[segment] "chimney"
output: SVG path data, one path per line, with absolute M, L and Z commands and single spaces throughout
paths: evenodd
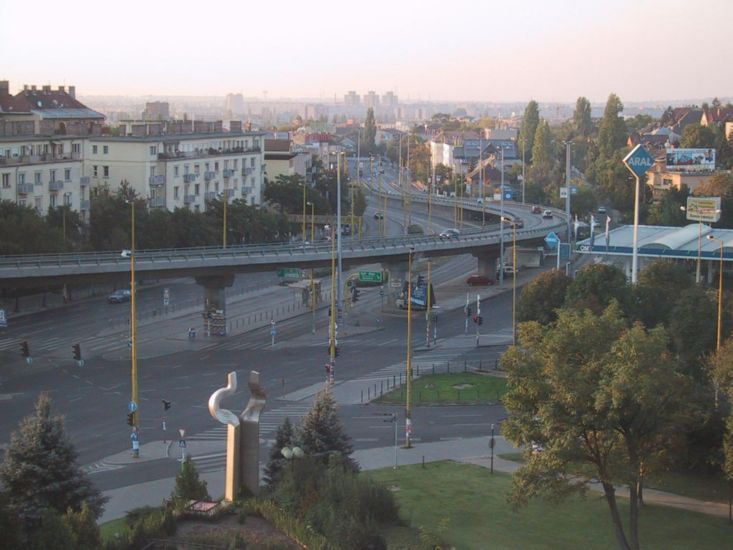
M 31 91 L 36 91 L 37 88 L 36 85 L 31 85 Z
M 71 86 L 71 84 L 68 88 L 68 93 L 71 98 L 75 99 L 75 86 Z
M 45 92 L 50 92 L 51 90 L 51 86 L 49 85 L 45 85 L 42 87 L 42 91 Z
M 61 92 L 65 92 L 66 90 L 65 91 L 65 86 L 61 85 L 58 86 L 58 91 Z
M 26 91 L 28 91 L 29 87 L 27 84 L 24 84 L 23 86 L 23 90 Z
M 9 81 L 7 80 L 0 80 L 0 95 L 8 95 L 9 93 Z

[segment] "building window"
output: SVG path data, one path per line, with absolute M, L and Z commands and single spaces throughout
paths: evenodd
M 10 174 L 8 173 L 3 173 L 2 176 L 2 187 L 5 188 L 9 188 L 10 186 Z
M 71 170 L 70 168 L 66 168 L 64 171 L 64 180 L 68 182 L 69 181 L 71 181 Z
M 51 169 L 50 171 L 49 169 L 49 181 L 51 182 L 55 182 L 56 180 L 56 171 L 55 169 Z
M 98 166 L 96 165 L 94 165 L 92 166 L 93 170 L 93 175 L 94 177 L 98 177 Z
M 226 169 L 227 171 L 229 162 L 228 160 L 224 160 L 224 164 L 223 167 L 225 171 Z
M 199 164 L 195 164 L 194 167 L 194 172 L 197 176 L 200 172 L 200 166 Z
M 97 145 L 93 145 L 92 148 L 92 152 L 93 154 L 97 154 L 98 152 L 98 147 Z
M 214 163 L 214 171 L 218 172 L 219 170 L 219 163 L 218 161 Z
M 103 177 L 108 178 L 109 176 L 109 166 L 103 166 Z
M 23 185 L 21 184 L 25 184 L 26 181 L 25 174 L 24 172 L 19 172 L 17 175 L 17 183 Z
M 174 199 L 179 199 L 179 188 L 178 186 L 174 186 L 173 190 L 174 192 Z
M 34 174 L 34 184 L 38 185 L 42 184 L 42 174 L 40 171 L 36 171 Z
M 104 145 L 103 148 L 103 154 L 105 154 L 105 155 L 109 153 L 109 147 L 106 145 Z
M 155 176 L 156 168 L 155 166 L 151 166 L 150 169 L 150 176 L 151 178 Z
M 189 173 L 189 166 L 190 165 L 186 164 L 184 166 L 184 175 L 188 175 Z
M 57 205 L 57 195 L 54 193 L 49 196 L 49 205 L 51 208 L 55 208 Z
M 77 154 L 81 152 L 81 144 L 77 143 L 73 143 L 72 146 L 72 153 L 77 153 Z
M 197 213 L 201 212 L 200 211 L 200 207 L 197 203 L 195 206 L 194 204 L 194 211 Z
M 200 184 L 196 183 L 194 188 L 195 190 L 194 194 L 197 196 L 200 194 Z
M 218 194 L 219 190 L 219 182 L 217 182 L 219 181 L 215 182 L 215 190 Z
M 177 177 L 179 176 L 179 166 L 175 165 L 177 166 L 174 166 L 174 176 Z
M 40 197 L 35 197 L 34 200 L 34 206 L 37 212 L 40 214 L 42 210 L 42 198 Z M 55 199 L 55 196 L 52 195 L 52 199 Z
M 250 165 L 253 169 L 255 166 L 255 160 L 254 158 L 250 158 Z
M 207 161 L 205 164 L 205 171 L 210 171 L 210 165 Z
M 673 183 L 673 180 L 669 178 L 664 178 L 662 182 L 662 185 L 665 187 L 671 187 Z
M 64 205 L 69 206 L 71 206 L 71 193 L 65 193 L 64 196 Z
M 149 150 L 151 156 L 156 156 L 157 154 L 157 146 L 150 146 Z

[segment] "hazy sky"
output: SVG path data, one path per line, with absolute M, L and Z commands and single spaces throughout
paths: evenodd
M 223 95 L 231 91 L 259 97 L 300 97 L 341 98 L 346 91 L 395 90 L 402 99 L 574 101 L 579 95 L 603 102 L 612 90 L 625 101 L 733 96 L 732 43 L 733 0 L 322 0 L 233 1 L 213 0 L 36 1 L 30 5 L 16 0 L 0 0 L 0 79 L 8 79 L 14 92 L 25 84 L 76 84 L 78 94 Z

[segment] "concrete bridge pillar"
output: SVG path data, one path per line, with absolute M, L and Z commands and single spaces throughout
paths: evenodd
M 498 250 L 493 252 L 477 254 L 475 254 L 477 261 L 477 275 L 495 279 L 499 256 Z
M 205 276 L 196 277 L 196 283 L 204 287 L 204 307 L 203 312 L 204 328 L 208 334 L 212 334 L 225 335 L 227 326 L 225 289 L 232 286 L 234 281 L 234 274 L 229 274 L 225 275 Z
M 384 289 L 384 307 L 385 311 L 401 309 L 396 304 L 397 300 L 401 298 L 402 288 L 404 283 L 408 277 L 408 262 L 406 261 L 398 261 L 387 263 L 382 263 L 382 268 L 389 273 L 389 279 Z M 414 261 L 413 266 L 414 269 Z

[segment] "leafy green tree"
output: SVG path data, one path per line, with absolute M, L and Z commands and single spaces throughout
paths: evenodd
M 337 406 L 332 394 L 330 386 L 318 393 L 312 407 L 301 420 L 296 437 L 306 455 L 317 456 L 323 456 L 333 453 L 341 456 L 350 463 L 354 471 L 358 470 L 358 465 L 350 456 L 353 451 L 351 440 L 337 415 Z
M 698 186 L 693 193 L 696 196 L 717 196 L 721 197 L 721 218 L 719 223 L 720 227 L 733 228 L 733 175 L 726 172 L 720 172 L 715 174 Z
M 376 134 L 376 123 L 373 108 L 369 107 L 367 111 L 366 117 L 362 134 L 361 143 L 362 151 L 369 153 L 374 151 L 376 146 L 375 142 Z
M 532 169 L 533 177 L 538 178 L 546 178 L 555 166 L 556 159 L 553 148 L 553 137 L 548 124 L 546 120 L 542 119 L 539 123 L 533 140 L 532 157 Z
M 182 464 L 181 470 L 176 477 L 175 486 L 171 496 L 175 501 L 182 502 L 186 502 L 190 500 L 210 500 L 206 481 L 201 480 L 190 455 Z
M 48 549 L 61 550 L 77 550 L 77 541 L 70 525 L 60 513 L 54 509 L 50 508 L 44 510 L 37 528 L 30 536 L 30 547 L 34 550 L 44 550 Z
M 303 186 L 305 182 L 304 178 L 299 174 L 289 175 L 278 175 L 274 182 L 268 182 L 264 192 L 264 199 L 272 204 L 277 206 L 280 212 L 295 214 L 302 214 L 303 206 Z M 308 194 L 309 189 L 306 187 L 306 201 L 311 200 Z
M 174 247 L 188 247 L 212 245 L 221 243 L 221 225 L 215 227 L 211 220 L 204 218 L 203 214 L 195 212 L 186 208 L 177 208 L 170 214 L 170 224 L 171 240 L 169 246 Z
M 557 317 L 556 310 L 562 307 L 565 301 L 566 291 L 572 280 L 560 270 L 551 270 L 540 274 L 523 287 L 517 306 L 517 317 L 520 322 L 535 321 L 543 325 L 547 325 L 555 321 Z
M 633 118 L 625 120 L 626 128 L 628 133 L 632 133 L 636 132 L 640 133 L 650 126 L 654 121 L 653 117 L 647 115 L 641 114 L 636 114 Z
M 49 208 L 45 220 L 47 226 L 61 232 L 61 250 L 68 251 L 80 249 L 83 243 L 84 233 L 85 228 L 80 213 L 71 209 L 68 205 L 65 205 L 54 208 Z
M 78 512 L 71 509 L 67 510 L 63 520 L 67 523 L 74 535 L 75 545 L 75 550 L 98 550 L 102 545 L 100 530 L 93 512 L 86 502 Z
M 602 196 L 606 198 L 613 208 L 627 213 L 633 211 L 634 201 L 634 190 L 635 184 L 633 176 L 623 164 L 624 150 L 619 150 L 610 158 L 599 157 L 590 167 L 587 174 L 590 180 L 598 186 Z M 642 185 L 642 192 L 646 186 Z
M 681 147 L 692 148 L 715 148 L 717 144 L 716 141 L 716 134 L 712 128 L 696 123 L 687 125 L 684 129 L 680 143 Z
M 128 249 L 131 245 L 131 206 L 126 201 L 134 200 L 136 231 L 136 240 L 142 235 L 138 229 L 138 223 L 142 228 L 145 224 L 148 212 L 145 201 L 135 196 L 134 190 L 123 182 L 116 193 L 111 193 L 106 189 L 102 189 L 97 195 L 92 197 L 89 228 L 90 244 L 93 250 L 102 250 L 106 251 Z M 136 242 L 136 248 L 141 248 Z
M 510 416 L 503 426 L 503 432 L 510 441 L 525 448 L 526 461 L 514 475 L 511 501 L 517 506 L 539 496 L 557 500 L 584 490 L 594 478 L 600 481 L 608 506 L 617 543 L 621 549 L 638 549 L 639 500 L 643 478 L 659 460 L 680 427 L 685 407 L 687 380 L 677 370 L 667 351 L 666 331 L 661 327 L 648 332 L 639 323 L 628 329 L 619 307 L 612 305 L 599 316 L 590 311 L 561 310 L 557 322 L 548 328 L 533 322 L 520 324 L 519 345 L 508 350 L 502 361 L 508 373 L 508 390 L 504 401 Z M 631 505 L 626 529 L 617 504 L 615 484 L 620 478 L 628 484 Z M 532 452 L 539 445 L 542 452 Z
M 38 397 L 33 415 L 25 417 L 21 422 L 18 431 L 13 433 L 0 468 L 0 480 L 5 489 L 9 505 L 24 523 L 32 523 L 42 517 L 46 508 L 55 510 L 60 514 L 66 512 L 67 508 L 79 511 L 85 502 L 95 517 L 100 515 L 106 500 L 92 484 L 76 463 L 77 453 L 65 433 L 62 416 L 51 416 L 51 402 L 47 394 L 43 393 Z
M 0 490 L 0 533 L 2 533 L 3 545 L 9 550 L 19 550 L 25 547 L 22 541 L 22 532 L 17 520 L 17 516 L 10 509 L 7 496 Z
M 538 103 L 532 99 L 527 105 L 524 112 L 518 138 L 518 143 L 520 147 L 520 155 L 522 146 L 526 153 L 526 162 L 532 162 L 532 157 L 535 137 L 540 120 Z
M 605 107 L 604 114 L 599 125 L 598 144 L 601 157 L 607 159 L 613 157 L 618 150 L 625 147 L 628 133 L 624 120 L 620 115 L 624 108 L 622 102 L 614 93 L 610 94 Z
M 354 191 L 353 197 L 354 199 L 354 203 L 353 207 L 355 216 L 363 216 L 364 212 L 366 208 L 366 199 L 363 191 L 360 187 Z
M 662 260 L 656 260 L 640 271 L 637 284 L 633 290 L 636 307 L 636 316 L 646 327 L 653 327 L 659 324 L 669 325 L 671 312 L 674 307 L 679 296 L 693 286 L 693 280 L 685 266 L 678 263 Z
M 697 286 L 693 286 L 679 294 L 669 315 L 669 330 L 671 337 L 672 349 L 677 355 L 684 368 L 698 381 L 703 381 L 706 377 L 702 369 L 701 359 L 715 348 L 717 322 L 717 304 L 714 293 Z
M 589 138 L 593 131 L 593 125 L 591 115 L 591 106 L 590 101 L 586 98 L 581 96 L 576 101 L 576 106 L 573 115 L 573 132 L 577 137 L 584 138 Z
M 686 200 L 690 193 L 688 187 L 684 185 L 679 190 L 673 187 L 663 192 L 658 202 L 651 205 L 648 211 L 647 223 L 651 225 L 674 226 L 683 226 L 690 222 L 686 218 L 685 212 L 680 208 L 686 206 Z
M 565 306 L 577 309 L 589 309 L 599 314 L 609 306 L 613 300 L 617 301 L 625 313 L 629 315 L 632 305 L 631 289 L 627 282 L 625 274 L 617 267 L 605 264 L 590 264 L 581 269 L 577 276 L 567 288 Z
M 7 255 L 33 253 L 56 252 L 63 250 L 62 235 L 60 228 L 50 227 L 34 208 L 19 205 L 12 201 L 4 200 L 0 202 L 0 247 L 0 255 Z
M 289 418 L 286 417 L 282 424 L 277 428 L 275 441 L 270 450 L 269 459 L 264 471 L 264 480 L 267 486 L 273 488 L 279 479 L 284 466 L 285 460 L 281 452 L 284 447 L 292 447 L 295 443 L 295 432 Z
M 713 380 L 721 396 L 727 400 L 727 414 L 725 420 L 725 432 L 723 438 L 723 471 L 726 478 L 733 484 L 733 339 L 727 339 L 720 349 L 716 352 L 711 361 Z

